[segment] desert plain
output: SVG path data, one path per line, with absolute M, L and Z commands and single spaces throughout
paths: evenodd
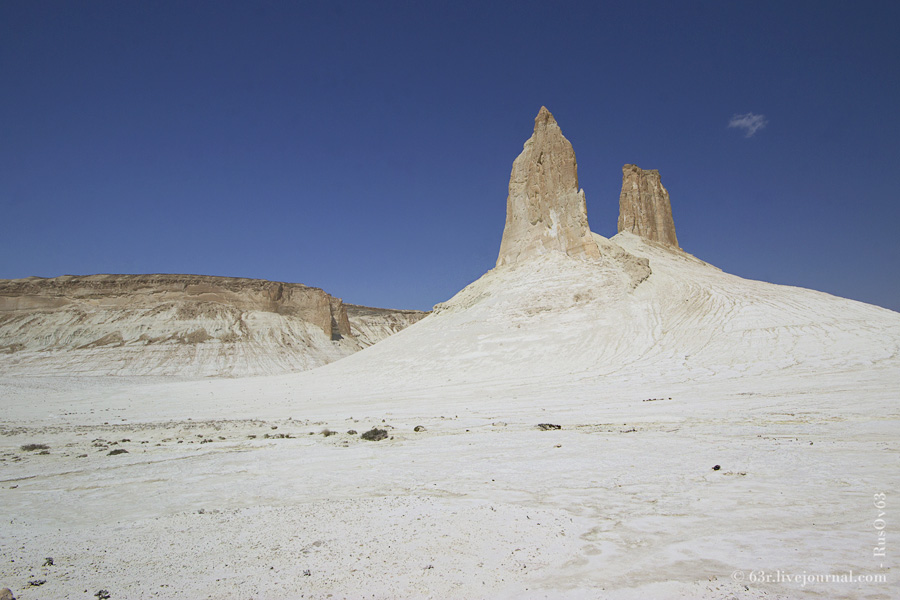
M 900 314 L 809 290 L 740 279 L 686 253 L 672 239 L 654 239 L 655 228 L 603 238 L 589 232 L 569 150 L 552 116 L 542 110 L 511 177 L 506 236 L 498 266 L 424 318 L 360 351 L 309 371 L 249 376 L 72 375 L 60 369 L 58 353 L 43 374 L 30 361 L 27 372 L 4 371 L 0 379 L 0 583 L 20 598 L 495 598 L 626 599 L 897 598 L 899 594 L 894 534 L 900 485 Z M 372 429 L 384 431 L 382 440 L 362 439 Z M 671 224 L 663 209 L 655 223 Z

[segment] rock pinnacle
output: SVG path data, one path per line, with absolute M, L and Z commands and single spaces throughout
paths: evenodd
M 572 144 L 563 136 L 554 116 L 543 106 L 535 119 L 533 136 L 526 141 L 522 152 L 514 161 L 510 178 L 506 222 L 496 266 L 518 263 L 554 250 L 573 257 L 595 259 L 600 257 L 599 248 L 593 239 L 588 225 L 584 192 L 578 188 L 577 165 Z
M 644 170 L 632 164 L 626 164 L 623 168 L 623 180 L 620 198 L 620 211 L 618 221 L 618 232 L 628 231 L 644 238 L 678 248 L 678 244 L 671 209 L 669 194 L 662 184 L 658 170 Z

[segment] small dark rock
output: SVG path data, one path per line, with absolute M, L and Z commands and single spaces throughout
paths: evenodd
M 419 425 L 414 427 L 414 432 L 422 432 L 426 431 L 426 428 L 423 426 Z
M 550 430 L 560 430 L 562 425 L 555 424 L 545 423 L 537 424 L 537 428 L 543 431 Z
M 107 600 L 111 597 L 109 592 L 106 590 L 101 589 L 93 595 L 96 597 L 100 600 Z
M 20 447 L 22 451 L 49 450 L 49 446 L 45 444 L 25 444 Z
M 30 580 L 28 583 L 29 586 L 37 587 L 42 585 L 46 583 L 46 580 L 42 579 L 36 579 L 34 580 Z
M 52 566 L 54 565 L 54 561 L 52 557 L 46 557 L 43 566 Z
M 717 471 L 721 469 L 721 466 L 717 464 L 712 467 L 712 470 Z
M 350 430 L 348 430 L 347 433 L 349 435 L 357 435 L 357 431 L 352 429 Z
M 117 455 L 121 454 L 128 453 L 128 451 L 122 448 L 117 448 L 119 449 L 114 449 L 109 452 L 107 456 Z
M 370 430 L 361 434 L 361 438 L 365 440 L 372 441 L 379 441 L 387 438 L 388 434 L 386 430 L 374 428 Z

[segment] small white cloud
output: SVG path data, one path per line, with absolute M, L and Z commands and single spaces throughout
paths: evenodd
M 729 122 L 728 127 L 745 129 L 747 138 L 751 137 L 760 129 L 764 128 L 768 123 L 764 115 L 759 115 L 751 113 L 747 113 L 742 115 L 735 114 Z

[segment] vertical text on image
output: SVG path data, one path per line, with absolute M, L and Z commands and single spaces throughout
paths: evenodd
M 876 517 L 873 522 L 873 526 L 877 533 L 876 544 L 873 549 L 873 557 L 884 559 L 886 556 L 886 494 L 883 492 L 874 494 L 873 503 L 878 512 Z M 883 562 L 879 565 L 883 568 Z

